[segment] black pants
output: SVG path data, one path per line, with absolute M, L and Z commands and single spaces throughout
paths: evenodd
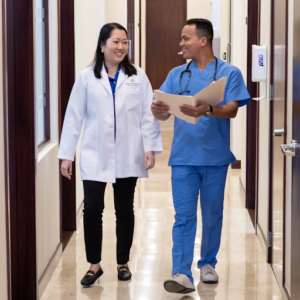
M 101 260 L 102 236 L 102 215 L 104 208 L 104 197 L 106 185 L 106 182 L 88 181 L 83 181 L 84 191 L 84 208 L 83 212 L 84 232 L 87 260 L 90 264 L 98 264 Z M 134 194 L 137 178 L 135 177 L 126 178 L 116 179 L 116 183 L 113 184 L 114 194 L 114 200 L 116 219 L 117 249 L 117 264 L 126 264 L 129 260 L 130 249 L 132 244 L 134 228 L 134 215 L 133 206 Z

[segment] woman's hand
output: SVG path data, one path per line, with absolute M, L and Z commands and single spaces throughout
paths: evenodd
M 63 161 L 62 159 L 61 169 L 61 173 L 62 175 L 70 180 L 71 180 L 72 170 L 72 164 L 73 162 L 69 160 L 64 159 Z
M 146 168 L 143 170 L 145 171 L 149 170 L 153 168 L 155 164 L 155 158 L 154 151 L 150 151 L 145 153 L 145 162 Z

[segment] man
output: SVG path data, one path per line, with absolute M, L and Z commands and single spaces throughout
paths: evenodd
M 209 284 L 218 282 L 218 275 L 215 270 L 217 261 L 216 256 L 219 250 L 221 237 L 223 210 L 224 192 L 228 166 L 236 160 L 229 147 L 230 119 L 235 117 L 239 107 L 249 103 L 250 98 L 240 71 L 235 67 L 215 58 L 212 47 L 213 29 L 211 22 L 204 19 L 192 19 L 187 21 L 182 31 L 180 46 L 182 47 L 183 59 L 193 59 L 188 68 L 191 72 L 190 77 L 188 72 L 181 73 L 187 69 L 188 64 L 177 67 L 170 71 L 160 90 L 172 94 L 194 95 L 211 84 L 212 81 L 227 76 L 227 81 L 223 101 L 217 106 L 212 107 L 199 99 L 195 107 L 184 105 L 180 107 L 181 111 L 188 116 L 201 117 L 197 124 L 190 124 L 175 117 L 174 135 L 169 163 L 172 168 L 172 188 L 175 213 L 175 222 L 173 228 L 173 245 L 172 256 L 173 262 L 172 279 L 165 281 L 164 286 L 168 292 L 179 293 L 187 293 L 195 291 L 191 269 L 193 258 L 197 219 L 197 204 L 200 189 L 200 198 L 203 228 L 202 233 L 201 258 L 198 262 L 202 281 Z M 169 108 L 162 102 L 154 100 L 152 106 L 152 112 L 157 119 L 164 121 L 170 117 Z M 183 75 L 180 83 L 180 74 Z

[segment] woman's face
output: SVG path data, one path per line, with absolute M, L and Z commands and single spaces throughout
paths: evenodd
M 105 60 L 113 64 L 119 64 L 121 63 L 128 52 L 129 42 L 127 38 L 126 32 L 124 30 L 114 29 L 111 33 L 111 37 L 107 40 L 106 45 L 102 45 L 102 50 L 103 48 Z

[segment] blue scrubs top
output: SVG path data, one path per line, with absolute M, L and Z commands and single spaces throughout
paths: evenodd
M 229 165 L 237 160 L 230 150 L 229 142 L 230 134 L 230 119 L 224 119 L 216 118 L 212 116 L 208 117 L 202 116 L 196 124 L 191 124 L 175 117 L 173 142 L 169 162 L 169 166 L 181 165 L 202 166 L 216 166 Z M 250 103 L 250 97 L 246 87 L 241 73 L 238 68 L 218 59 L 218 64 L 216 80 L 226 76 L 227 80 L 224 95 L 224 99 L 219 105 L 223 105 L 232 101 L 239 101 L 239 107 Z M 200 72 L 195 62 L 192 62 L 189 68 L 192 73 L 187 89 L 191 92 L 183 94 L 193 96 L 203 89 L 210 85 L 213 78 L 215 67 L 215 60 Z M 172 69 L 160 89 L 160 91 L 167 93 L 178 95 L 180 91 L 179 82 L 181 72 L 186 69 L 187 64 Z M 187 72 L 183 74 L 181 85 L 184 91 L 188 78 Z
M 113 97 L 114 113 L 114 133 L 116 137 L 116 120 L 115 103 L 115 93 L 117 82 L 119 75 L 121 67 L 121 65 L 120 63 L 117 71 L 115 75 L 115 78 L 108 77 L 111 86 Z M 108 69 L 105 65 L 105 69 L 108 74 Z

